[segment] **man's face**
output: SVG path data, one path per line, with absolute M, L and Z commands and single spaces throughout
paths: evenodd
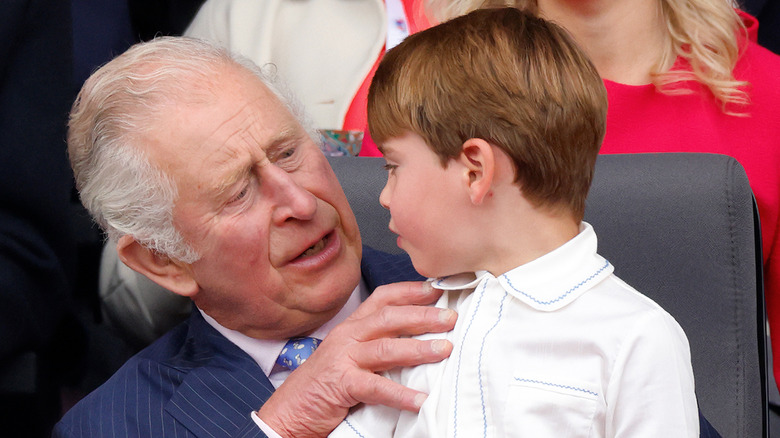
M 416 270 L 424 276 L 435 277 L 459 273 L 468 270 L 467 260 L 471 256 L 463 251 L 468 227 L 463 226 L 461 213 L 466 211 L 468 199 L 463 178 L 467 175 L 452 159 L 446 168 L 442 166 L 440 159 L 426 144 L 420 136 L 411 132 L 383 143 L 382 149 L 388 171 L 388 180 L 380 195 L 380 203 L 391 212 L 390 230 L 398 235 L 397 245 L 409 254 Z
M 174 211 L 174 224 L 202 258 L 183 269 L 200 287 L 192 298 L 198 307 L 227 327 L 257 338 L 283 338 L 312 331 L 337 313 L 359 281 L 361 246 L 357 223 L 340 186 L 323 154 L 288 110 L 260 81 L 250 73 L 228 67 L 213 82 L 207 102 L 176 106 L 162 117 L 145 140 L 152 160 L 174 179 L 178 190 Z

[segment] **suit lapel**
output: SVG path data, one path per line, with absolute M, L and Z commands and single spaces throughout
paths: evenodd
M 258 409 L 270 396 L 274 390 L 273 386 L 253 359 L 209 326 L 196 309 L 191 319 L 190 329 L 185 343 L 179 355 L 172 359 L 169 364 L 185 372 L 186 375 L 164 409 L 196 436 L 232 436 L 246 424 L 251 412 Z
M 426 279 L 415 271 L 410 259 L 406 253 L 400 254 L 392 254 L 386 253 L 364 246 L 361 267 L 364 280 L 369 290 L 373 291 L 377 287 L 386 284 L 402 281 L 421 281 Z

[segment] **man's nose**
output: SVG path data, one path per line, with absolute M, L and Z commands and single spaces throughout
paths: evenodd
M 312 193 L 300 185 L 290 174 L 276 166 L 272 165 L 266 169 L 266 174 L 263 179 L 266 183 L 266 188 L 271 192 L 270 195 L 274 201 L 272 216 L 274 223 L 280 224 L 286 221 L 294 219 L 303 220 L 309 220 L 313 218 L 317 208 L 317 199 Z

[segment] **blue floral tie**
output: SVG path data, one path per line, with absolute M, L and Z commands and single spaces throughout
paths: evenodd
M 290 370 L 294 370 L 304 362 L 313 352 L 317 348 L 321 341 L 320 339 L 309 337 L 298 337 L 289 339 L 276 361 L 277 364 Z

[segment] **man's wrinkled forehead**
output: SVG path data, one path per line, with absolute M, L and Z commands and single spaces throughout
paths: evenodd
M 187 100 L 173 103 L 168 111 L 160 115 L 157 121 L 158 127 L 152 131 L 148 145 L 157 150 L 151 152 L 157 162 L 167 168 L 163 170 L 174 174 L 175 179 L 186 178 L 188 183 L 194 183 L 202 172 L 215 176 L 213 171 L 219 171 L 220 181 L 198 181 L 209 188 L 209 192 L 220 193 L 228 186 L 243 178 L 253 165 L 270 158 L 282 148 L 305 140 L 308 134 L 288 109 L 264 83 L 252 75 L 243 75 L 226 75 L 211 88 L 212 101 L 204 102 Z

